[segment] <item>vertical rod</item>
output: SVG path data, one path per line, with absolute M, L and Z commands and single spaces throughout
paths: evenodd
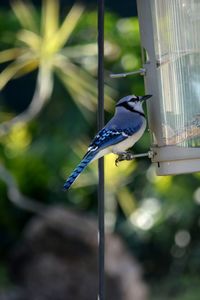
M 99 274 L 99 291 L 98 300 L 104 300 L 105 298 L 105 241 L 105 237 L 104 214 L 104 160 L 102 157 L 98 162 L 99 181 L 98 188 L 98 230 L 99 252 L 98 266 Z M 98 129 L 100 130 L 104 125 L 104 0 L 98 0 Z

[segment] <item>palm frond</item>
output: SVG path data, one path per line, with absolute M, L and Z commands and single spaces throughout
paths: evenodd
M 12 48 L 10 49 L 4 50 L 0 52 L 0 63 L 2 63 L 10 61 L 15 59 L 19 56 L 26 52 L 26 50 L 22 48 Z
M 64 20 L 61 26 L 49 43 L 49 47 L 54 49 L 57 50 L 58 50 L 64 46 L 68 40 L 77 24 L 84 10 L 84 7 L 79 5 L 75 4 L 71 9 L 70 11 Z
M 79 45 L 73 46 L 69 46 L 65 48 L 63 48 L 60 52 L 62 55 L 68 58 L 78 58 L 86 56 L 97 56 L 97 44 L 95 43 L 89 43 L 91 44 Z
M 30 30 L 34 32 L 38 32 L 38 28 L 37 23 L 35 20 L 36 12 L 34 6 L 27 0 L 24 2 L 20 0 L 15 0 L 11 2 L 11 7 L 22 27 L 28 30 Z
M 30 121 L 38 114 L 49 99 L 49 97 L 51 94 L 53 87 L 53 81 L 52 76 L 51 67 L 46 64 L 40 66 L 38 73 L 36 86 L 34 94 L 31 102 L 27 109 L 15 117 L 8 121 L 6 121 L 0 124 L 0 136 L 2 136 L 8 133 L 12 127 L 18 123 L 25 123 Z
M 27 30 L 20 30 L 18 34 L 17 35 L 18 40 L 22 42 L 28 47 L 32 50 L 37 52 L 40 51 L 42 41 L 41 37 L 37 34 L 31 31 Z
M 24 75 L 34 69 L 38 66 L 38 64 L 37 60 L 26 60 L 24 61 L 18 60 L 8 65 L 0 74 L 0 90 L 3 89 L 6 84 L 13 78 L 19 74 Z
M 48 42 L 48 39 L 52 37 L 56 32 L 58 30 L 59 22 L 59 2 L 54 0 L 44 0 L 42 4 L 42 12 L 41 33 L 45 40 Z

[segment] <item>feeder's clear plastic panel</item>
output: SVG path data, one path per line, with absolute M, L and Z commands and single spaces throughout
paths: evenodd
M 200 147 L 200 0 L 151 0 L 151 7 L 153 23 L 154 41 L 159 82 L 160 109 L 161 111 L 162 125 L 163 145 L 173 145 L 187 147 Z

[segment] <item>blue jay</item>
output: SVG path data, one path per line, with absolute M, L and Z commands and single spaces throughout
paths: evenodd
M 87 152 L 81 161 L 71 174 L 67 179 L 64 185 L 64 190 L 69 189 L 72 184 L 86 167 L 90 163 L 95 160 L 100 158 L 109 153 L 113 153 L 119 156 L 116 160 L 116 163 L 120 161 L 125 159 L 127 153 L 129 153 L 124 151 L 133 146 L 140 138 L 143 134 L 145 130 L 146 126 L 146 121 L 144 113 L 142 106 L 143 101 L 151 97 L 151 95 L 140 96 L 131 95 L 124 97 L 117 102 L 116 107 L 115 113 L 112 119 L 106 124 L 104 128 L 100 130 L 91 143 L 88 148 Z

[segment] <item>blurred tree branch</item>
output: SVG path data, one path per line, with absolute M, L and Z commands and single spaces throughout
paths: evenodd
M 18 123 L 25 123 L 30 121 L 39 114 L 43 107 L 49 99 L 50 96 L 53 88 L 53 82 L 51 72 L 49 72 L 47 65 L 40 67 L 38 74 L 36 88 L 32 99 L 30 104 L 27 109 L 15 117 L 8 121 L 6 121 L 0 124 L 0 136 L 2 136 L 6 134 L 10 131 L 11 127 Z
M 7 191 L 8 197 L 13 204 L 25 210 L 39 214 L 43 214 L 42 213 L 46 207 L 46 206 L 40 203 L 38 203 L 38 201 L 34 199 L 32 199 L 23 195 L 20 191 L 13 176 L 11 174 L 3 165 L 0 165 L 0 179 L 5 183 L 7 187 Z

